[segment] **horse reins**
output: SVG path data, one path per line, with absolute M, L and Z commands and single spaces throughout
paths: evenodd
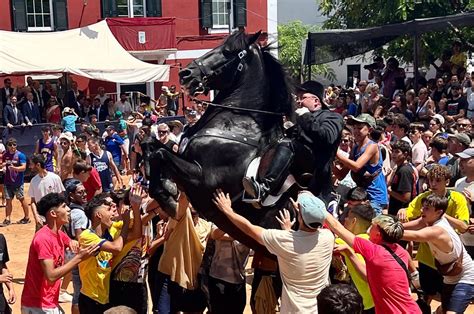
M 205 104 L 208 106 L 222 108 L 231 110 L 244 111 L 262 114 L 273 115 L 278 116 L 282 116 L 286 115 L 284 113 L 280 113 L 262 110 L 247 108 L 237 107 L 230 105 L 223 105 L 201 100 L 193 96 L 189 96 L 191 100 L 197 102 Z

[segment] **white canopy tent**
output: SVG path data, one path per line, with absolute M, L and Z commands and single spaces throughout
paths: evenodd
M 80 28 L 60 32 L 38 33 L 25 33 L 5 31 L 0 31 L 0 74 L 17 75 L 35 73 L 58 73 L 65 72 L 79 75 L 87 78 L 122 83 L 154 82 L 159 81 L 165 82 L 169 80 L 169 66 L 152 64 L 140 61 L 127 52 L 120 44 L 110 30 L 105 20 Z

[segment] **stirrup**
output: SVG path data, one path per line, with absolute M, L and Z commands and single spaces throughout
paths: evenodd
M 242 183 L 244 188 L 245 194 L 244 192 L 244 201 L 247 202 L 260 202 L 261 200 L 261 189 L 259 183 L 253 178 L 255 177 L 245 177 L 242 179 Z M 245 196 L 248 196 L 248 198 L 246 197 Z

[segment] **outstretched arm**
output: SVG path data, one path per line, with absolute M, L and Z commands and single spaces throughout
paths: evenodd
M 353 234 L 348 230 L 336 219 L 331 215 L 327 215 L 325 221 L 333 232 L 341 238 L 351 247 L 353 247 L 355 236 L 354 234 Z
M 231 206 L 231 200 L 229 194 L 225 194 L 222 190 L 218 189 L 214 194 L 213 202 L 227 217 L 233 224 L 243 232 L 252 238 L 256 240 L 259 244 L 264 245 L 262 234 L 265 229 L 259 226 L 254 225 L 249 221 L 245 218 L 239 215 L 234 212 Z

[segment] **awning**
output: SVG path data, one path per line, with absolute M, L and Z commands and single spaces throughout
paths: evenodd
M 122 83 L 131 83 L 161 81 L 165 82 L 169 80 L 169 65 L 159 65 L 143 62 L 130 55 L 120 44 L 109 29 L 106 21 L 101 21 L 85 27 L 59 32 L 37 33 L 27 33 L 0 31 L 0 74 L 8 74 L 57 73 L 65 72 L 75 74 L 93 79 Z
M 407 22 L 363 29 L 349 29 L 345 30 L 337 29 L 328 30 L 309 33 L 305 51 L 304 64 L 322 64 L 362 54 L 380 47 L 401 36 L 408 35 L 416 36 L 428 32 L 449 30 L 450 26 L 461 27 L 474 25 L 474 12 L 453 15 L 413 20 Z

